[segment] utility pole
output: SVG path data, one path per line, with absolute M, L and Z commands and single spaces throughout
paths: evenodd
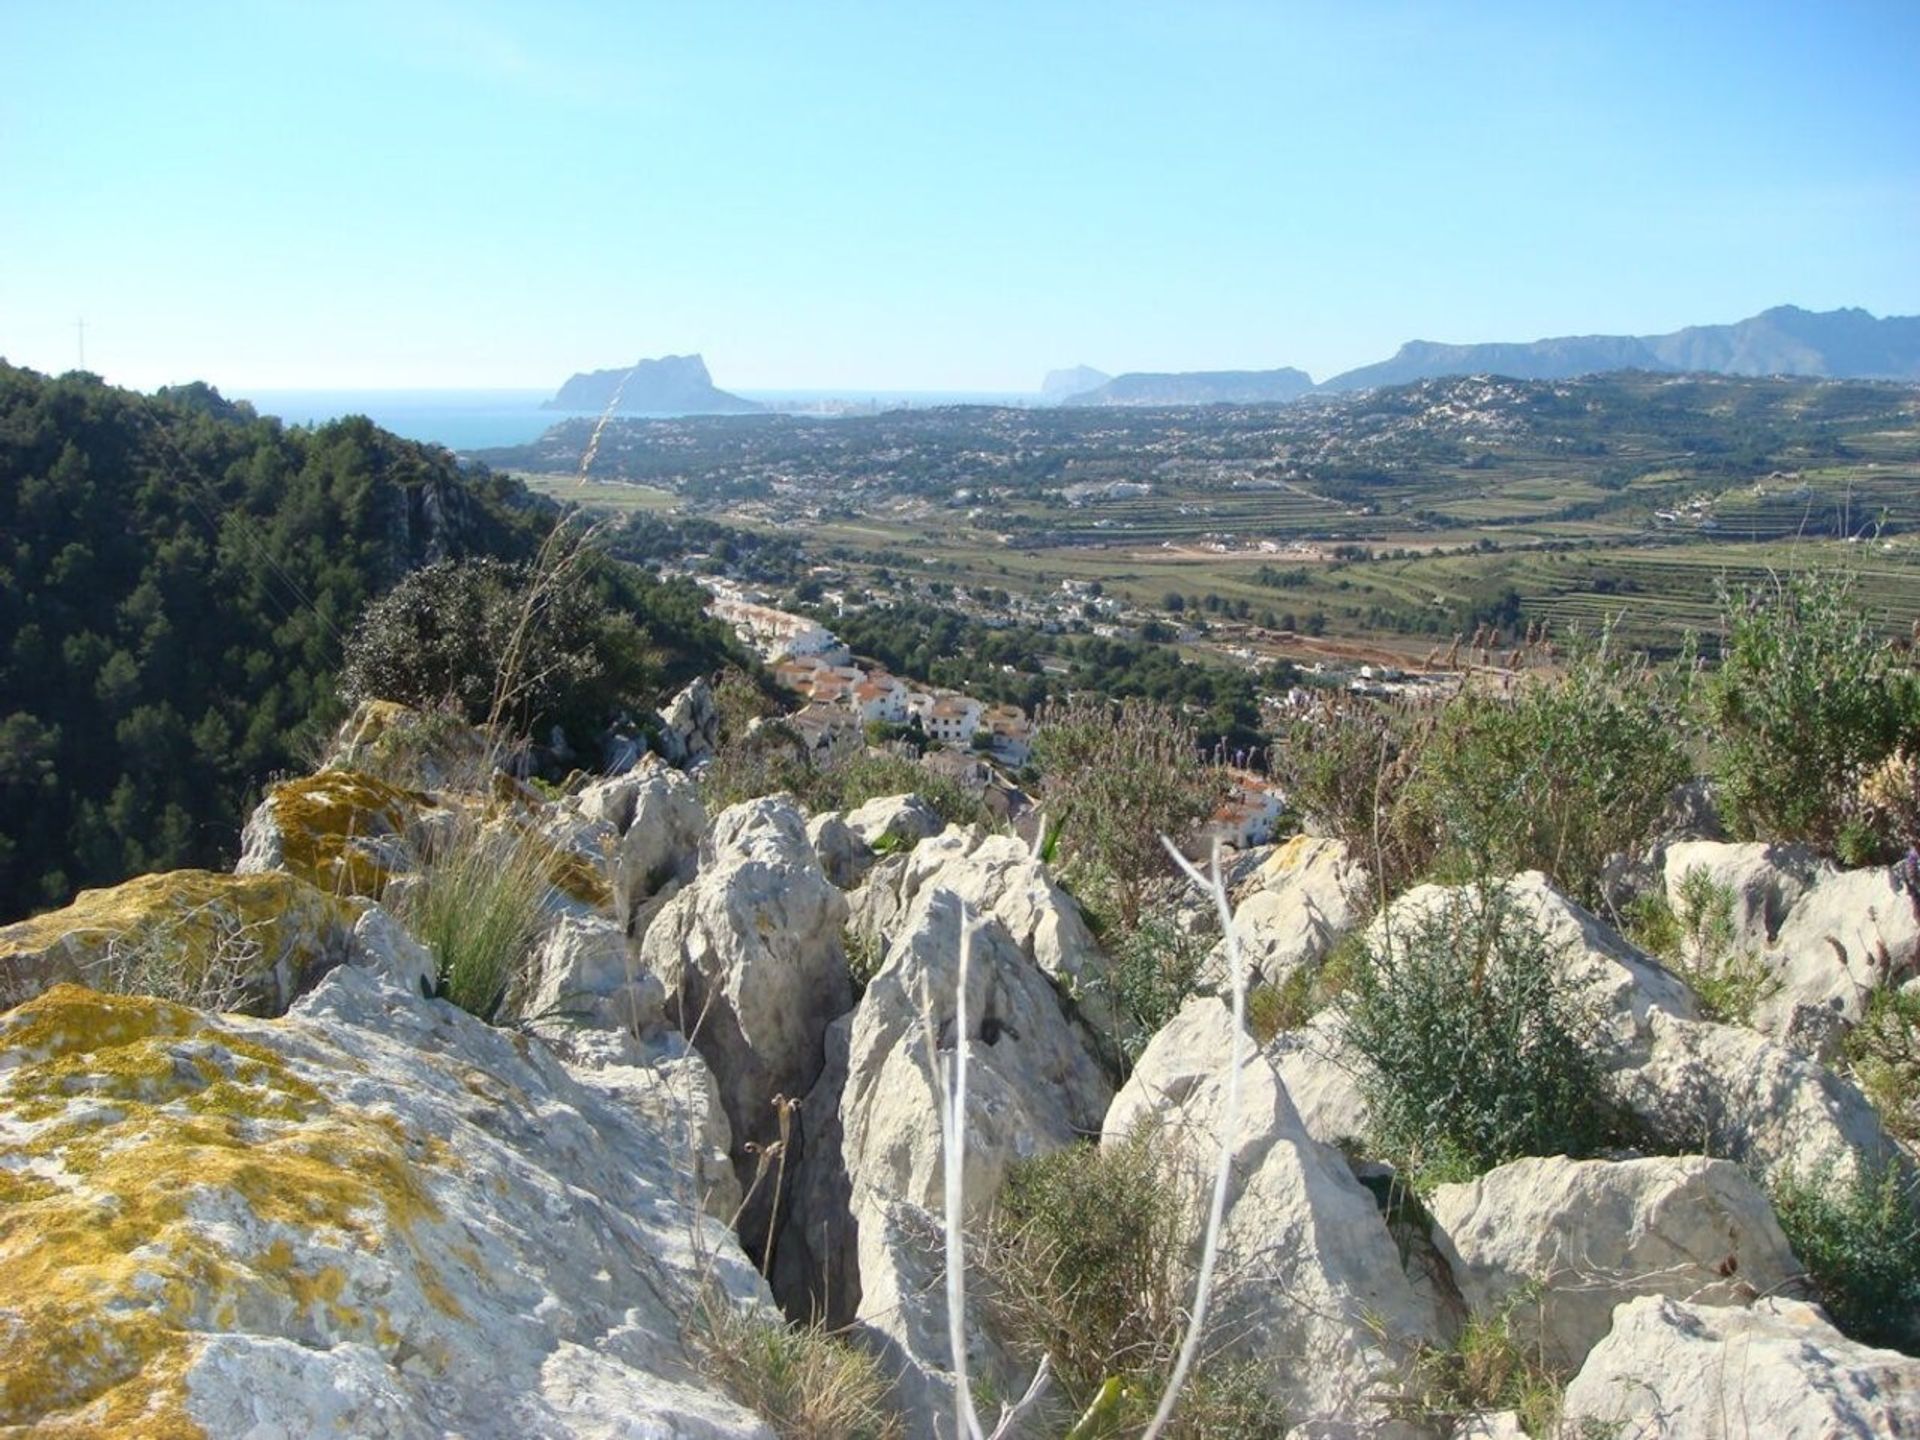
M 84 347 L 84 339 L 86 323 L 82 317 L 75 322 L 78 359 L 77 368 L 83 372 L 86 367 Z

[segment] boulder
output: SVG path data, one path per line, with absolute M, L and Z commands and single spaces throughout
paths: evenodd
M 1619 1161 L 1528 1158 L 1505 1164 L 1469 1183 L 1439 1186 L 1427 1200 L 1433 1236 L 1464 1302 L 1476 1314 L 1507 1313 L 1515 1338 L 1539 1347 L 1550 1366 L 1571 1373 L 1608 1333 L 1616 1305 L 1640 1295 L 1663 1295 L 1707 1305 L 1739 1304 L 1798 1285 L 1802 1273 L 1764 1195 L 1742 1168 L 1724 1160 L 1690 1156 Z
M 661 712 L 660 747 L 668 763 L 680 766 L 696 766 L 713 755 L 719 745 L 719 717 L 712 688 L 705 677 L 696 677 L 672 699 Z
M 1795 901 L 1763 959 L 1778 986 L 1755 1005 L 1753 1027 L 1797 1050 L 1823 1060 L 1835 1057 L 1845 1036 L 1863 1020 L 1868 999 L 1877 988 L 1907 979 L 1920 963 L 1920 914 L 1913 897 L 1886 867 L 1824 873 Z
M 876 858 L 871 848 L 848 824 L 840 812 L 826 812 L 811 819 L 807 826 L 807 833 L 823 869 L 833 883 L 844 890 L 858 886 Z
M 1731 948 L 1737 953 L 1758 953 L 1772 943 L 1798 899 L 1812 886 L 1824 867 L 1814 854 L 1803 846 L 1699 841 L 1670 844 L 1664 851 L 1663 878 L 1668 903 L 1678 912 L 1681 906 L 1683 881 L 1690 872 L 1699 870 L 1715 885 L 1730 891 L 1733 901 Z
M 193 869 L 143 875 L 112 888 L 83 891 L 66 907 L 0 928 L 0 1008 L 17 1004 L 62 981 L 78 981 L 106 989 L 170 993 L 226 1008 L 278 1014 L 326 971 L 352 957 L 356 908 L 285 872 L 233 875 Z
M 1806 1174 L 1829 1167 L 1837 1180 L 1851 1177 L 1863 1163 L 1874 1171 L 1901 1154 L 1874 1109 L 1856 1087 L 1823 1066 L 1743 1027 L 1688 1020 L 1665 1014 L 1653 1015 L 1646 1055 L 1640 1064 L 1620 1069 L 1614 1076 L 1618 1097 L 1661 1148 L 1723 1155 L 1770 1180 L 1785 1173 Z
M 867 845 L 878 852 L 911 848 L 920 841 L 936 834 L 945 828 L 945 822 L 937 810 L 918 795 L 907 794 L 872 799 L 846 815 L 847 826 Z
M 873 895 L 864 906 L 868 921 L 882 937 L 890 937 L 918 895 L 934 886 L 948 891 L 978 912 L 998 918 L 1020 950 L 1053 982 L 1057 992 L 1088 1024 L 1104 1047 L 1117 1032 L 1118 1018 L 1109 990 L 1110 963 L 1093 939 L 1074 901 L 1051 880 L 1043 863 L 1011 835 L 986 835 L 976 827 L 953 827 L 921 842 L 907 855 L 892 896 Z
M 736 1171 L 750 1198 L 742 1232 L 764 1245 L 773 1216 L 773 1178 L 756 1187 L 755 1178 L 767 1146 L 780 1139 L 784 1121 L 776 1099 L 797 1100 L 816 1082 L 824 1062 L 823 1040 L 828 1023 L 853 1005 L 842 939 L 847 901 L 821 870 L 800 813 L 788 796 L 751 800 L 723 812 L 714 823 L 710 856 L 694 881 L 665 902 L 647 928 L 639 950 L 641 967 L 658 978 L 666 991 L 669 1015 L 714 1070 L 731 1129 Z
M 460 1434 L 478 1440 L 625 1435 L 771 1440 L 766 1425 L 713 1388 L 682 1335 L 703 1287 L 725 1304 L 771 1303 L 726 1229 L 675 1198 L 686 1157 L 634 1111 L 575 1081 L 542 1048 L 355 967 L 336 968 L 282 1020 L 210 1017 L 178 1005 L 59 986 L 0 1018 L 0 1146 L 25 1164 L 2 1170 L 9 1238 L 0 1252 L 0 1333 L 8 1336 L 0 1428 L 23 1433 L 429 1436 Z
M 650 759 L 618 780 L 624 796 L 612 802 L 617 837 L 612 852 L 614 915 L 628 935 L 638 942 L 661 905 L 697 874 L 710 823 L 696 784 L 681 773 Z
M 1365 1139 L 1370 1123 L 1370 1109 L 1360 1087 L 1358 1063 L 1345 1044 L 1346 1018 L 1338 1009 L 1324 1010 L 1301 1029 L 1276 1035 L 1266 1049 L 1308 1134 L 1321 1143 L 1335 1146 Z
M 1920 1434 L 1920 1360 L 1851 1342 L 1834 1329 L 1816 1306 L 1794 1300 L 1765 1298 L 1746 1308 L 1693 1304 L 1663 1296 L 1642 1296 L 1618 1307 L 1609 1333 L 1593 1350 L 1565 1393 L 1563 1411 L 1569 1422 L 1625 1440 L 1720 1440 L 1729 1436 L 1764 1435 L 1778 1440 L 1826 1440 L 1830 1437 L 1896 1437 Z
M 331 894 L 354 894 L 377 898 L 393 876 L 415 870 L 422 840 L 445 814 L 424 792 L 402 789 L 368 774 L 333 768 L 271 786 L 242 831 L 242 851 L 235 873 L 288 872 Z
M 1296 969 L 1316 967 L 1345 935 L 1363 920 L 1372 903 L 1371 878 L 1340 841 L 1299 835 L 1273 848 L 1235 910 L 1234 921 L 1251 983 L 1278 984 Z M 1206 976 L 1217 985 L 1229 983 L 1224 940 L 1208 959 Z
M 544 932 L 530 957 L 522 977 L 509 992 L 500 1017 L 502 1023 L 524 1022 L 541 1034 L 572 1028 L 624 1029 L 639 1037 L 663 1022 L 665 994 L 661 979 L 637 966 L 621 927 L 604 916 L 562 916 Z
M 432 996 L 438 977 L 438 966 L 432 952 L 418 941 L 380 904 L 365 900 L 358 902 L 361 910 L 352 927 L 353 963 L 369 968 L 409 994 Z
M 1278 1407 L 1297 1422 L 1368 1423 L 1387 1418 L 1382 1398 L 1420 1345 L 1440 1343 L 1447 1324 L 1431 1300 L 1418 1294 L 1402 1271 L 1399 1251 L 1372 1194 L 1357 1181 L 1341 1154 L 1308 1135 L 1273 1061 L 1247 1038 L 1238 1119 L 1231 1134 L 1223 1135 L 1228 1079 L 1235 1043 L 1231 1012 L 1216 999 L 1201 997 L 1190 1002 L 1149 1044 L 1104 1120 L 1103 1144 L 1120 1143 L 1145 1124 L 1176 1145 L 1175 1160 L 1188 1174 L 1180 1190 L 1197 1246 L 1220 1144 L 1226 1140 L 1233 1154 L 1216 1309 L 1218 1335 L 1229 1352 L 1259 1359 Z

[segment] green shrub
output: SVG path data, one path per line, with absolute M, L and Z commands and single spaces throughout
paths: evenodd
M 1597 645 L 1579 649 L 1560 673 L 1523 678 L 1511 696 L 1464 690 L 1447 705 L 1422 753 L 1412 785 L 1416 810 L 1433 835 L 1435 873 L 1450 880 L 1538 868 L 1564 891 L 1591 907 L 1599 903 L 1604 866 L 1611 855 L 1639 850 L 1649 840 L 1673 789 L 1688 778 L 1692 769 L 1682 742 L 1680 698 L 1664 674 L 1615 656 L 1605 636 Z
M 1185 931 L 1167 919 L 1147 917 L 1136 930 L 1120 932 L 1112 948 L 1110 970 L 1101 984 L 1113 1001 L 1120 1029 L 1117 1042 L 1128 1062 L 1135 1061 L 1155 1034 L 1172 1019 L 1195 992 L 1201 967 L 1212 945 L 1212 937 Z
M 1862 1169 L 1849 1181 L 1836 1180 L 1827 1167 L 1777 1180 L 1772 1187 L 1773 1207 L 1785 1236 L 1815 1284 L 1821 1302 L 1842 1332 L 1864 1343 L 1920 1354 L 1920 1188 L 1892 1162 L 1876 1173 Z
M 1736 949 L 1735 896 L 1731 888 L 1716 882 L 1704 867 L 1690 867 L 1677 886 L 1677 906 L 1660 891 L 1642 898 L 1630 908 L 1628 938 L 1658 958 L 1692 989 L 1707 1019 L 1730 1024 L 1749 1024 L 1757 1005 L 1780 989 L 1780 981 L 1758 955 Z
M 1353 969 L 1351 990 L 1341 999 L 1348 1015 L 1348 1043 L 1360 1062 L 1362 1087 L 1371 1107 L 1376 1152 L 1395 1161 L 1420 1188 L 1482 1172 L 1525 1155 L 1591 1155 L 1607 1141 L 1614 1122 L 1591 1040 L 1597 1019 L 1563 975 L 1539 929 L 1498 884 L 1480 883 L 1452 891 L 1423 914 L 1401 920 L 1378 942 L 1369 942 Z
M 885 961 L 885 948 L 878 936 L 863 928 L 847 927 L 842 930 L 843 947 L 846 955 L 849 974 L 857 998 L 862 995 Z
M 1548 1366 L 1536 1347 L 1528 1347 L 1514 1336 L 1510 1318 L 1517 1306 L 1532 1299 L 1524 1295 L 1495 1313 L 1470 1315 L 1458 1338 L 1449 1347 L 1425 1347 L 1414 1359 L 1393 1408 L 1405 1418 L 1429 1426 L 1453 1426 L 1475 1414 L 1499 1410 L 1514 1410 L 1525 1433 L 1543 1440 L 1558 1435 L 1565 1380 Z
M 1031 1432 L 1110 1437 L 1139 1435 L 1159 1404 L 1184 1334 L 1195 1273 L 1190 1217 L 1200 1200 L 1179 1139 L 1170 1131 L 1143 1126 L 1119 1144 L 1076 1146 L 1012 1166 L 979 1252 L 986 1306 L 997 1331 L 1028 1364 L 1049 1355 L 1055 1379 L 1046 1413 Z M 1203 1344 L 1165 1433 L 1175 1440 L 1278 1440 L 1289 1431 L 1285 1416 L 1271 1397 L 1270 1368 L 1261 1362 L 1231 1359 L 1212 1343 Z
M 888 1384 L 873 1357 L 817 1326 L 792 1326 L 765 1312 L 745 1313 L 717 1299 L 701 1306 L 694 1339 L 717 1380 L 734 1398 L 766 1420 L 780 1440 L 899 1440 L 905 1432 L 900 1417 L 887 1406 Z
M 404 891 L 398 907 L 399 918 L 434 955 L 438 971 L 438 994 L 482 1019 L 491 1021 L 525 961 L 542 925 L 547 902 L 552 895 L 555 853 L 545 841 L 509 830 L 489 830 L 472 824 L 462 826 L 442 850 L 429 857 L 415 882 Z
M 1887 1131 L 1909 1141 L 1920 1141 L 1920 994 L 1887 987 L 1874 992 L 1861 1023 L 1847 1038 L 1845 1052 L 1858 1084 L 1879 1112 Z
M 1721 600 L 1726 633 L 1724 661 L 1707 690 L 1716 743 L 1714 760 L 1723 814 L 1741 839 L 1800 840 L 1832 851 L 1846 838 L 1850 864 L 1883 857 L 1898 837 L 1878 834 L 1857 815 L 1856 793 L 1864 776 L 1903 744 L 1920 739 L 1920 687 L 1912 670 L 1881 643 L 1849 577 L 1813 571 Z

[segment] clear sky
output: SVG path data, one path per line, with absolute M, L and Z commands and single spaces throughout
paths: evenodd
M 1775 303 L 1920 314 L 1920 2 L 1690 3 L 1029 3 L 544 3 L 0 0 L 0 357 L 46 370 L 72 368 L 81 316 L 89 369 L 141 388 L 198 377 L 226 387 L 555 386 L 571 371 L 698 349 L 722 386 L 1034 389 L 1044 369 L 1083 361 L 1107 370 L 1301 367 L 1320 377 L 1387 356 L 1406 338 L 1471 341 L 1602 331 L 1644 333 L 1743 317 Z

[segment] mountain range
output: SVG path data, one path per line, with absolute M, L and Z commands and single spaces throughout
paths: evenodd
M 1408 342 L 1390 359 L 1339 374 L 1316 386 L 1301 370 L 1123 374 L 1092 389 L 1066 394 L 1062 403 L 1084 406 L 1243 403 L 1292 399 L 1311 392 L 1340 393 L 1455 375 L 1490 373 L 1518 379 L 1558 379 L 1611 370 L 1631 370 L 1920 381 L 1920 316 L 1878 318 L 1858 307 L 1817 313 L 1792 306 L 1779 306 L 1733 324 L 1692 326 L 1665 335 L 1556 337 L 1521 343 L 1445 344 L 1421 340 Z
M 631 367 L 578 373 L 569 378 L 552 399 L 544 402 L 543 409 L 653 415 L 723 414 L 760 413 L 766 408 L 761 404 L 716 388 L 700 354 L 643 359 Z

